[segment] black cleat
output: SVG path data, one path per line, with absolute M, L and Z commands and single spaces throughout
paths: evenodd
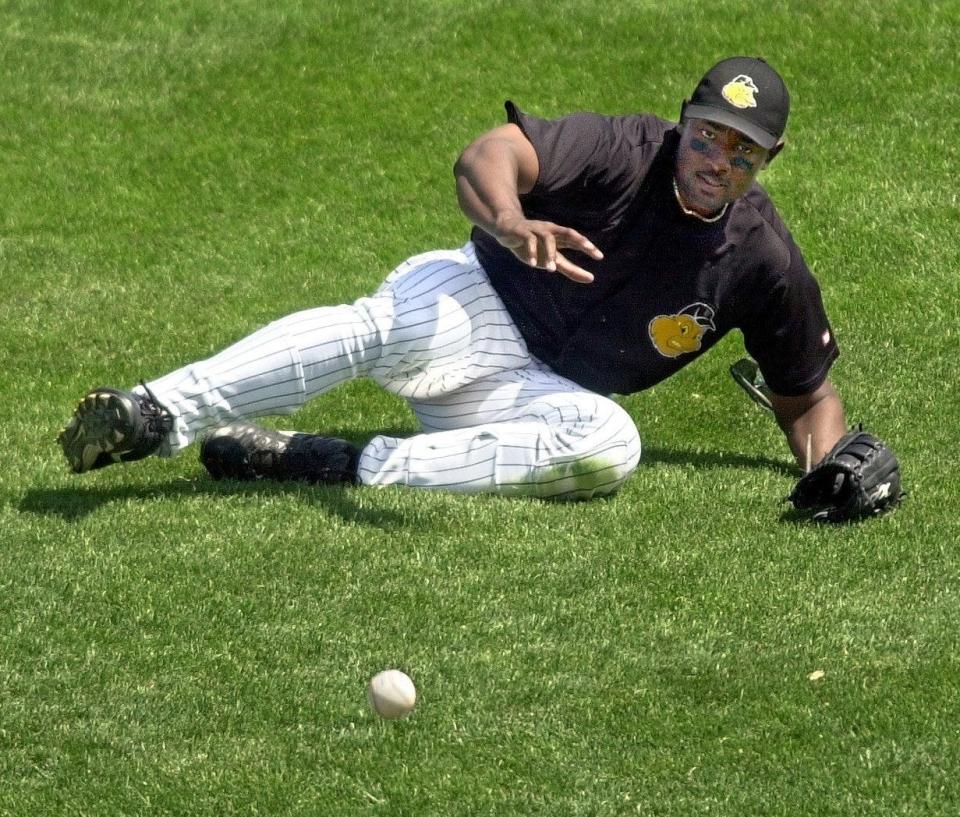
M 345 440 L 323 436 L 266 429 L 247 422 L 235 422 L 212 433 L 203 440 L 200 451 L 200 460 L 214 479 L 300 481 L 326 484 L 358 484 L 357 470 L 360 452 L 358 448 Z
M 117 462 L 139 460 L 156 452 L 173 427 L 173 418 L 151 395 L 146 396 L 105 387 L 100 387 L 90 391 L 80 402 L 71 419 L 57 438 L 73 472 L 80 473 L 97 469 Z

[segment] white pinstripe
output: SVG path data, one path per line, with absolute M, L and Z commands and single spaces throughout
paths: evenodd
M 468 243 L 462 250 L 432 252 L 409 259 L 394 270 L 374 294 L 348 305 L 303 310 L 274 322 L 209 359 L 185 366 L 146 385 L 175 417 L 175 427 L 162 453 L 171 455 L 207 431 L 238 418 L 292 413 L 313 397 L 355 377 L 370 377 L 392 393 L 408 398 L 424 432 L 407 439 L 377 436 L 361 452 L 360 481 L 370 485 L 403 484 L 458 491 L 511 493 L 549 497 L 585 498 L 614 491 L 636 467 L 641 446 L 633 421 L 614 401 L 580 388 L 533 359 Z

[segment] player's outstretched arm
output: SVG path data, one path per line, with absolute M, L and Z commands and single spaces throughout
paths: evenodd
M 578 250 L 598 260 L 603 257 L 599 249 L 576 230 L 549 222 L 526 219 L 518 196 L 532 189 L 539 175 L 539 162 L 536 152 L 519 127 L 509 124 L 491 130 L 477 138 L 461 153 L 454 168 L 460 207 L 469 220 L 493 236 L 521 260 L 531 266 L 558 272 L 577 282 L 588 283 L 594 279 L 591 273 L 567 259 L 559 250 L 568 248 Z
M 847 431 L 840 399 L 828 381 L 811 393 L 800 397 L 773 397 L 772 402 L 775 413 L 798 460 L 804 461 L 804 472 L 787 498 L 799 512 L 816 522 L 848 523 L 878 515 L 897 507 L 904 497 L 899 461 L 888 445 L 861 426 Z

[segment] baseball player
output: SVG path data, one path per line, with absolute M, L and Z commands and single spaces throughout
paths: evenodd
M 58 440 L 75 473 L 155 454 L 168 456 L 201 439 L 200 459 L 214 477 L 390 485 L 563 498 L 588 498 L 614 492 L 637 466 L 641 447 L 635 424 L 612 396 L 649 388 L 699 357 L 732 329 L 738 329 L 772 393 L 772 408 L 795 456 L 821 459 L 846 432 L 843 408 L 827 374 L 839 351 L 815 280 L 757 176 L 782 150 L 790 98 L 781 77 L 761 59 L 735 56 L 712 66 L 683 105 L 679 124 L 647 114 L 612 116 L 582 113 L 546 121 L 507 103 L 507 123 L 480 136 L 463 151 L 454 167 L 459 204 L 475 228 L 461 249 L 429 252 L 401 263 L 375 292 L 348 305 L 312 308 L 282 318 L 207 360 L 191 364 L 128 391 L 98 387 L 84 397 Z M 250 423 L 250 418 L 294 412 L 307 401 L 357 376 L 366 377 L 409 401 L 422 429 L 409 439 L 378 435 L 361 448 L 332 437 L 276 431 Z

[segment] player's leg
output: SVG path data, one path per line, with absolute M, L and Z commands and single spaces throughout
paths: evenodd
M 406 439 L 378 436 L 363 449 L 359 463 L 359 480 L 366 485 L 402 484 L 461 492 L 477 492 L 571 499 L 586 499 L 615 492 L 635 468 L 640 458 L 640 440 L 635 425 L 625 410 L 611 399 L 589 392 L 537 363 L 523 369 L 496 374 L 439 397 L 410 402 L 426 432 Z
M 212 358 L 185 367 L 146 385 L 176 418 L 169 448 L 177 450 L 213 429 L 241 418 L 294 413 L 306 402 L 344 382 L 359 377 L 369 377 L 399 396 L 416 397 L 442 393 L 490 373 L 530 362 L 526 347 L 468 244 L 463 250 L 429 252 L 402 263 L 373 295 L 347 305 L 309 309 L 281 318 Z
M 359 376 L 371 376 L 394 393 L 419 398 L 452 389 L 480 376 L 529 362 L 526 347 L 475 258 L 471 244 L 461 250 L 427 253 L 402 263 L 373 295 L 348 305 L 310 309 L 280 319 L 205 361 L 192 363 L 129 392 L 96 388 L 85 397 L 59 439 L 72 468 L 77 472 L 154 453 L 170 455 L 207 432 L 241 418 L 291 413 L 308 400 L 344 381 Z
M 438 397 L 410 402 L 424 425 L 424 432 L 409 438 L 378 436 L 360 451 L 346 442 L 316 435 L 275 431 L 242 421 L 222 429 L 204 441 L 200 458 L 214 477 L 360 483 L 375 486 L 398 484 L 449 491 L 584 500 L 614 492 L 635 469 L 641 451 L 637 431 L 626 411 L 609 399 L 587 391 L 534 362 L 530 367 L 495 374 Z
M 272 414 L 286 414 L 295 411 L 310 396 L 364 371 L 367 355 L 378 348 L 379 331 L 364 300 L 351 305 L 304 310 L 274 322 L 210 358 L 190 364 L 129 391 L 100 387 L 89 392 L 81 401 L 59 439 L 72 470 L 81 472 L 156 453 L 168 456 L 190 444 L 199 435 L 238 418 Z M 305 378 L 304 355 L 324 355 L 327 365 L 323 377 L 314 376 L 311 389 Z
M 396 269 L 374 295 L 374 299 L 386 296 L 391 312 L 380 353 L 368 369 L 369 376 L 390 392 L 409 399 L 424 399 L 456 390 L 465 384 L 492 374 L 530 365 L 532 359 L 513 321 L 476 258 L 472 243 L 459 251 L 436 253 L 415 257 Z
M 311 398 L 345 381 L 365 374 L 371 359 L 379 354 L 381 330 L 374 313 L 380 306 L 366 298 L 352 304 L 308 309 L 284 316 L 209 358 L 188 365 L 145 384 L 174 418 L 172 432 L 164 442 L 161 453 L 167 455 L 177 452 L 212 430 L 239 419 L 270 415 L 292 414 Z

